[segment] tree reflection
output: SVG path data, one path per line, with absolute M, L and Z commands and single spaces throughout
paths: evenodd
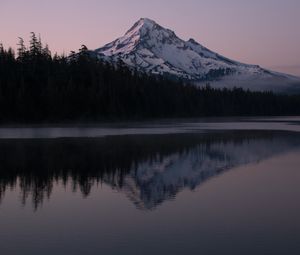
M 209 178 L 239 165 L 255 162 L 298 147 L 300 143 L 299 135 L 291 133 L 254 131 L 250 132 L 245 131 L 231 132 L 223 132 L 203 134 L 191 134 L 119 136 L 91 139 L 60 139 L 38 140 L 0 140 L 0 201 L 4 197 L 6 189 L 21 189 L 21 203 L 25 204 L 30 198 L 36 210 L 45 199 L 49 199 L 56 182 L 62 183 L 65 187 L 71 183 L 73 193 L 80 191 L 86 198 L 91 192 L 92 187 L 101 183 L 107 183 L 113 188 L 126 194 L 131 201 L 139 208 L 148 210 L 153 209 L 165 200 L 175 197 L 178 192 L 185 188 L 194 189 Z

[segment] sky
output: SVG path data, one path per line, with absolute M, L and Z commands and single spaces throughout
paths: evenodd
M 180 37 L 186 40 L 193 38 L 203 45 L 216 52 L 232 59 L 251 64 L 257 64 L 263 67 L 300 76 L 300 0 L 179 0 L 50 0 L 0 0 L 0 41 L 6 47 L 11 46 L 15 48 L 19 37 L 28 40 L 31 30 L 41 35 L 43 41 L 49 44 L 52 52 L 64 53 L 68 54 L 72 50 L 78 50 L 83 43 L 90 49 L 98 48 L 122 35 L 141 17 L 146 17 L 154 20 L 162 26 L 172 29 Z

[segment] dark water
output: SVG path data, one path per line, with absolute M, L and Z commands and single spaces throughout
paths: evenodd
M 24 137 L 24 129 L 8 128 L 0 130 L 0 135 L 10 139 L 0 139 L 0 254 L 6 254 L 196 254 L 300 254 L 300 133 L 294 130 L 299 128 L 297 119 L 274 119 L 255 123 L 251 119 L 252 130 L 247 130 L 245 122 L 223 123 L 224 130 L 221 122 L 194 123 L 173 125 L 150 127 L 139 127 L 137 136 L 131 134 L 133 128 L 125 127 L 95 129 L 99 135 L 91 134 L 86 127 L 85 133 L 59 132 L 57 128 L 55 137 L 66 137 L 70 138 L 46 139 L 52 136 L 44 130 L 28 129 L 32 135 Z M 121 136 L 110 134 L 122 128 Z M 104 129 L 111 135 L 103 134 Z

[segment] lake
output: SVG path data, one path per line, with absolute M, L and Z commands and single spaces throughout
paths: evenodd
M 107 123 L 99 125 L 61 126 L 36 126 L 32 127 L 0 126 L 0 252 L 5 255 L 16 254 L 107 254 L 172 254 L 231 254 L 300 254 L 300 117 L 274 117 L 270 118 L 228 118 L 158 121 L 135 123 Z

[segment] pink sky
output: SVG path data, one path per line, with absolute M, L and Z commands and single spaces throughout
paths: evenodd
M 299 27 L 300 21 L 300 0 L 254 0 L 250 1 L 242 0 L 151 0 L 53 0 L 0 0 L 0 41 L 6 46 L 16 47 L 17 39 L 20 36 L 27 40 L 31 31 L 41 33 L 43 40 L 49 44 L 52 51 L 68 53 L 72 50 L 77 50 L 82 44 L 86 44 L 90 49 L 98 48 L 122 35 L 141 17 L 148 17 L 162 25 L 173 30 L 183 39 L 193 38 L 205 46 L 225 56 L 245 63 L 258 64 L 264 67 L 300 76 L 300 31 Z

